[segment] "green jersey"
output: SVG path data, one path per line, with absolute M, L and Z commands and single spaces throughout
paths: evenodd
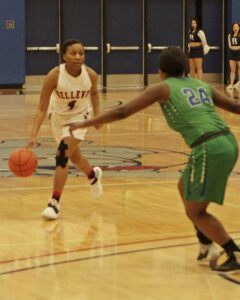
M 170 127 L 182 135 L 186 143 L 190 146 L 201 136 L 208 132 L 212 132 L 219 131 L 227 127 L 225 123 L 215 108 L 212 98 L 212 91 L 209 85 L 199 80 L 188 78 L 178 78 L 170 77 L 163 82 L 169 86 L 170 92 L 169 101 L 161 105 L 164 115 Z

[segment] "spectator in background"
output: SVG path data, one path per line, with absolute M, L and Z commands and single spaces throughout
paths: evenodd
M 228 36 L 228 44 L 230 51 L 229 60 L 230 58 L 230 83 L 227 87 L 227 90 L 231 90 L 234 88 L 240 88 L 240 24 L 236 22 L 235 21 L 232 25 L 232 29 L 230 34 Z M 238 79 L 237 83 L 234 84 L 236 75 L 236 70 L 238 66 Z
M 209 52 L 210 48 L 207 43 L 206 37 L 204 32 L 199 28 L 199 23 L 197 19 L 193 18 L 191 22 L 191 28 L 189 32 L 189 40 L 188 44 L 189 50 L 189 61 L 190 73 L 190 77 L 195 77 L 196 73 L 197 75 L 198 80 L 202 80 L 203 74 L 203 67 L 202 69 L 203 61 L 203 56 L 207 54 Z

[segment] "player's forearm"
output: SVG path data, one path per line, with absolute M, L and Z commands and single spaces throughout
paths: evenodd
M 240 104 L 238 100 L 233 100 L 230 107 L 229 106 L 229 111 L 236 114 L 240 114 Z
M 96 95 L 92 95 L 91 98 L 92 106 L 94 114 L 94 116 L 97 116 L 99 113 L 99 97 L 97 93 Z
M 45 117 L 46 113 L 46 112 L 39 109 L 38 109 L 34 119 L 33 125 L 32 129 L 31 134 L 32 137 L 36 137 L 39 131 L 41 125 Z
M 240 114 L 240 105 L 239 101 L 232 98 L 228 98 L 228 101 L 224 102 L 223 101 L 216 104 L 219 107 L 225 110 L 236 114 Z
M 123 119 L 127 117 L 127 115 L 124 108 L 120 107 L 113 109 L 106 112 L 102 113 L 99 115 L 88 120 L 89 121 L 84 122 L 84 127 L 86 127 L 98 125 L 102 124 L 109 123 Z

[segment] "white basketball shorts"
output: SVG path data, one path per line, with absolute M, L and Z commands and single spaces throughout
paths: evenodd
M 69 123 L 77 122 L 81 122 L 85 121 L 91 117 L 91 113 L 88 111 L 84 112 L 84 113 L 72 116 L 64 116 L 54 113 L 54 112 L 49 114 L 50 124 L 53 135 L 58 144 L 63 138 L 71 136 L 69 129 L 69 126 L 64 126 L 64 124 Z M 82 128 L 84 129 L 77 129 L 72 132 L 73 137 L 74 137 L 79 140 L 83 141 L 85 138 L 87 132 L 87 128 Z

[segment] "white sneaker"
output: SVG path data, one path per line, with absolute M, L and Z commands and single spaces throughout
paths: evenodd
M 99 167 L 94 167 L 93 170 L 95 173 L 95 178 L 91 179 L 91 193 L 94 198 L 97 198 L 101 196 L 103 191 L 103 187 L 101 182 L 102 174 L 102 169 Z
M 207 245 L 199 243 L 199 253 L 197 259 L 200 264 L 207 264 L 212 261 L 216 261 L 219 258 L 220 254 L 216 247 L 213 243 Z
M 233 90 L 233 85 L 229 84 L 226 88 L 226 90 Z
M 50 199 L 48 203 L 48 206 L 42 211 L 41 216 L 46 219 L 50 220 L 54 220 L 58 218 L 60 209 L 60 204 L 54 199 Z
M 240 81 L 237 82 L 232 86 L 237 89 L 240 88 Z

